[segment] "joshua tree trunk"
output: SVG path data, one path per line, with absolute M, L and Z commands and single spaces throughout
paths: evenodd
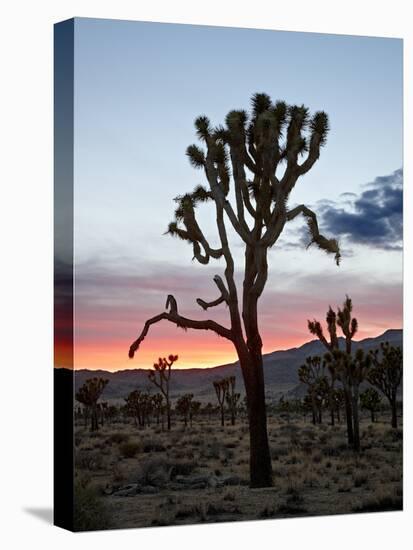
M 225 423 L 225 415 L 224 408 L 222 405 L 220 409 L 221 415 L 221 426 L 224 427 Z
M 373 409 L 371 409 L 371 422 L 374 423 L 375 421 L 375 414 Z
M 353 423 L 353 419 L 351 399 L 349 389 L 345 385 L 344 390 L 345 411 L 347 426 L 347 432 L 348 444 L 353 447 L 354 442 Z
M 166 403 L 167 421 L 167 430 L 170 431 L 171 429 L 171 409 L 170 404 L 169 397 L 168 395 Z
M 91 423 L 91 431 L 98 431 L 99 428 L 98 423 L 98 417 L 96 404 L 92 406 Z
M 398 427 L 397 414 L 397 402 L 396 397 L 392 397 L 390 401 L 391 409 L 391 424 L 392 428 L 396 428 Z
M 265 391 L 262 359 L 256 359 L 251 369 L 251 364 L 247 365 L 241 363 L 242 372 L 248 373 L 244 379 L 247 397 L 248 414 L 250 441 L 250 483 L 251 487 L 267 487 L 272 485 L 272 470 L 267 431 L 267 419 L 265 401 Z
M 312 421 L 313 425 L 316 425 L 318 420 L 317 419 L 317 410 L 316 406 L 315 397 L 313 393 L 313 391 L 311 391 L 311 395 L 312 413 Z
M 353 419 L 354 423 L 353 432 L 353 447 L 356 452 L 360 452 L 360 444 L 359 421 L 359 412 L 358 401 L 359 397 L 358 393 L 359 393 L 358 385 L 355 385 L 353 389 L 352 406 Z

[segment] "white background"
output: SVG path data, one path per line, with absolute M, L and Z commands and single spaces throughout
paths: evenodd
M 228 545 L 239 548 L 262 547 L 358 549 L 365 545 L 375 549 L 409 548 L 408 535 L 412 538 L 411 472 L 412 446 L 409 425 L 412 407 L 405 398 L 405 512 L 293 520 L 283 520 L 78 534 L 72 534 L 51 526 L 52 488 L 52 251 L 53 247 L 52 206 L 52 24 L 73 16 L 81 16 L 266 28 L 289 30 L 401 37 L 405 39 L 405 263 L 405 397 L 411 392 L 410 357 L 412 274 L 411 258 L 412 148 L 412 19 L 409 9 L 410 1 L 348 0 L 340 2 L 318 0 L 268 1 L 255 0 L 247 4 L 228 0 L 182 1 L 62 0 L 28 1 L 11 0 L 1 8 L 0 123 L 0 184 L 1 188 L 0 213 L 0 293 L 0 422 L 0 543 L 3 548 L 88 548 L 92 545 L 102 549 L 135 545 L 157 548 L 223 548 Z

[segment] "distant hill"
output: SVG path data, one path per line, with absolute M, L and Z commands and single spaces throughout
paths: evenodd
M 264 371 L 267 394 L 274 398 L 286 393 L 299 393 L 299 383 L 297 371 L 309 355 L 321 355 L 325 354 L 325 349 L 318 340 L 313 340 L 297 348 L 276 351 L 263 355 Z M 235 375 L 237 379 L 237 387 L 243 392 L 243 386 L 239 363 L 237 362 L 211 368 L 175 369 L 171 378 L 171 392 L 173 397 L 184 392 L 190 392 L 203 400 L 213 398 L 212 382 L 218 378 Z M 106 387 L 103 397 L 107 399 L 121 399 L 127 396 L 129 392 L 137 388 L 147 388 L 155 389 L 148 379 L 148 369 L 130 369 L 113 372 L 83 369 L 75 371 L 75 389 L 79 387 L 89 378 L 95 376 L 107 378 L 110 382 Z M 402 346 L 403 334 L 402 329 L 391 329 L 386 331 L 382 335 L 372 338 L 367 338 L 354 343 L 354 350 L 361 348 L 366 351 L 378 347 L 381 342 L 389 341 L 392 345 Z M 339 338 L 339 347 L 344 348 L 344 338 Z

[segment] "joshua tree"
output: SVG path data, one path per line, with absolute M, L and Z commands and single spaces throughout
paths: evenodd
M 397 429 L 397 392 L 402 379 L 403 359 L 401 348 L 392 346 L 387 342 L 381 344 L 380 350 L 370 351 L 373 365 L 368 375 L 369 382 L 376 387 L 386 396 L 389 401 L 391 409 L 391 426 Z
M 351 319 L 352 305 L 351 298 L 347 297 L 343 305 L 343 309 L 338 308 L 338 314 L 329 306 L 326 316 L 326 322 L 329 335 L 329 341 L 325 336 L 320 322 L 316 320 L 308 321 L 308 326 L 310 333 L 315 335 L 329 352 L 328 358 L 332 359 L 335 353 L 339 351 L 339 341 L 337 335 L 337 325 L 341 328 L 345 336 L 346 344 L 346 353 L 351 355 L 352 339 L 357 332 L 358 324 L 356 318 Z M 332 379 L 331 388 L 334 389 L 334 383 L 337 377 L 343 383 L 348 441 L 349 445 L 353 446 L 354 442 L 354 437 L 351 389 L 348 383 L 348 378 L 343 371 L 339 372 L 338 363 L 331 360 L 328 363 L 328 368 Z M 340 353 L 336 353 L 337 357 L 341 357 Z
M 287 419 L 287 422 L 289 425 L 290 421 L 290 415 L 292 408 L 290 401 L 286 400 L 283 395 L 279 400 L 278 406 L 280 413 L 285 414 Z
M 226 397 L 228 393 L 229 389 L 229 382 L 227 378 L 222 378 L 224 379 L 217 380 L 213 382 L 213 385 L 216 393 L 220 411 L 221 417 L 221 426 L 225 426 L 225 405 Z
M 215 409 L 215 407 L 211 404 L 213 403 L 208 402 L 203 408 L 203 413 L 207 414 L 207 415 L 209 422 L 211 418 L 211 414 Z
M 84 405 L 91 413 L 91 431 L 96 431 L 99 429 L 98 422 L 98 407 L 97 402 L 109 381 L 105 379 L 95 377 L 91 379 L 87 379 L 83 385 L 79 389 L 75 396 L 76 400 Z
M 163 413 L 164 406 L 163 404 L 164 398 L 162 394 L 158 393 L 152 396 L 152 402 L 154 410 L 155 410 L 156 420 L 157 425 L 159 425 L 161 417 L 162 417 Z M 163 424 L 163 418 L 162 420 L 162 426 Z M 162 428 L 163 430 L 163 425 Z
M 331 393 L 330 391 L 328 398 L 330 411 L 332 409 L 337 418 L 337 422 L 340 423 L 340 408 L 344 405 L 345 401 L 344 394 L 344 390 L 341 388 L 335 388 Z
M 114 405 L 109 405 L 107 411 L 107 416 L 109 423 L 113 423 L 114 420 L 118 417 L 119 413 L 119 409 Z
M 150 381 L 159 388 L 166 401 L 167 425 L 167 429 L 171 430 L 171 407 L 169 393 L 170 389 L 171 369 L 172 365 L 178 360 L 178 355 L 174 355 L 170 354 L 167 359 L 165 358 L 159 358 L 157 363 L 153 363 L 154 370 L 149 372 L 148 376 Z
M 375 413 L 379 409 L 381 402 L 381 398 L 378 392 L 373 388 L 368 388 L 360 394 L 360 402 L 362 408 L 370 411 L 372 424 L 376 421 Z
M 353 357 L 348 352 L 336 351 L 331 354 L 326 354 L 326 361 L 335 365 L 338 370 L 338 375 L 344 386 L 348 388 L 350 393 L 353 422 L 353 449 L 358 452 L 360 448 L 359 417 L 359 388 L 361 383 L 366 379 L 371 363 L 371 356 L 367 354 L 361 349 L 357 349 Z
M 138 390 L 133 390 L 128 396 L 125 400 L 127 409 L 129 414 L 134 420 L 135 426 L 144 427 L 145 423 L 145 418 L 146 396 L 142 391 Z
M 190 423 L 191 428 L 192 426 L 192 422 L 194 418 L 199 412 L 201 408 L 201 402 L 197 401 L 191 400 L 190 407 L 189 415 Z
M 192 399 L 193 399 L 193 394 L 183 394 L 178 400 L 175 407 L 176 411 L 183 417 L 185 427 L 187 427 L 188 420 L 190 416 Z
M 321 421 L 321 407 L 319 395 L 320 385 L 321 380 L 325 378 L 324 372 L 325 362 L 318 356 L 312 356 L 306 358 L 306 363 L 299 368 L 298 372 L 299 380 L 308 386 L 308 393 L 312 406 L 313 424 L 320 423 Z
M 261 338 L 258 319 L 258 303 L 268 279 L 268 254 L 279 238 L 287 224 L 301 215 L 307 220 L 311 243 L 334 255 L 338 265 L 340 258 L 339 243 L 320 234 L 316 214 L 303 204 L 289 209 L 288 204 L 290 195 L 298 180 L 310 170 L 318 159 L 329 129 L 328 116 L 323 112 L 317 112 L 311 117 L 306 106 L 288 105 L 280 100 L 274 104 L 266 93 L 258 93 L 253 96 L 251 113 L 241 110 L 230 111 L 226 117 L 224 126 L 213 127 L 206 116 L 201 116 L 195 120 L 196 134 L 205 147 L 188 146 L 187 154 L 193 167 L 204 171 L 208 187 L 198 186 L 194 191 L 177 197 L 175 219 L 169 226 L 167 232 L 189 243 L 192 248 L 194 257 L 200 264 L 208 264 L 211 259 L 223 259 L 225 263 L 225 281 L 216 274 L 214 280 L 219 292 L 218 298 L 208 302 L 198 297 L 197 302 L 204 311 L 223 303 L 228 306 L 230 320 L 229 327 L 212 320 L 196 320 L 181 316 L 174 296 L 168 295 L 165 311 L 147 320 L 140 335 L 130 346 L 129 357 L 133 356 L 153 324 L 166 320 L 184 329 L 209 330 L 230 341 L 237 352 L 246 391 L 250 439 L 250 481 L 252 487 L 263 487 L 272 485 L 271 461 L 268 440 Z M 197 220 L 196 209 L 201 203 L 210 203 L 214 206 L 219 243 L 218 248 L 211 247 Z M 242 293 L 240 298 L 234 277 L 235 267 L 228 239 L 227 227 L 228 223 L 240 240 L 245 252 Z M 230 202 L 230 187 L 236 200 Z
M 237 410 L 238 402 L 240 398 L 240 393 L 236 393 L 235 390 L 236 379 L 235 376 L 230 376 L 228 379 L 229 385 L 228 390 L 226 396 L 226 400 L 231 416 L 231 425 L 235 425 L 235 421 Z

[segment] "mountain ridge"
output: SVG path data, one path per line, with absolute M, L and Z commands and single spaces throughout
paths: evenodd
M 267 395 L 278 396 L 289 392 L 299 385 L 298 374 L 298 369 L 308 355 L 321 355 L 325 353 L 325 347 L 316 339 L 305 343 L 301 346 L 283 350 L 277 350 L 263 355 L 264 372 Z M 190 392 L 199 397 L 209 396 L 213 390 L 212 383 L 216 378 L 234 375 L 237 379 L 237 387 L 243 389 L 242 379 L 238 361 L 207 368 L 174 369 L 171 381 L 171 395 L 175 396 L 183 392 Z M 104 391 L 104 397 L 108 399 L 117 399 L 126 397 L 130 391 L 138 387 L 153 388 L 148 379 L 148 373 L 150 369 L 139 368 L 135 369 L 124 369 L 112 372 L 102 369 L 98 370 L 80 369 L 75 371 L 75 389 L 81 386 L 88 377 L 99 376 L 107 378 L 110 382 Z M 354 342 L 354 350 L 361 348 L 367 351 L 379 346 L 381 342 L 388 341 L 394 345 L 402 346 L 403 340 L 403 329 L 389 329 L 375 337 L 370 337 Z M 344 347 L 344 337 L 339 337 L 339 346 Z

